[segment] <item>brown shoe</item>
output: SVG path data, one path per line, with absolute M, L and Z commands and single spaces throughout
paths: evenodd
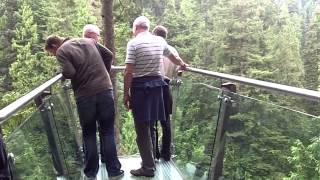
M 150 177 L 154 177 L 154 172 L 152 170 L 148 170 L 141 168 L 140 169 L 132 170 L 130 172 L 132 175 L 137 176 L 143 176 Z

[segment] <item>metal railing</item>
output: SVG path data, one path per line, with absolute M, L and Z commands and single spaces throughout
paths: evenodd
M 284 93 L 306 98 L 313 100 L 320 101 L 320 92 L 301 88 L 290 86 L 274 83 L 259 80 L 238 76 L 222 73 L 205 70 L 200 69 L 196 68 L 188 67 L 187 71 L 200 74 L 211 77 L 218 78 L 247 85 L 253 86 L 268 90 L 281 92 Z M 32 100 L 38 96 L 45 90 L 62 78 L 62 74 L 59 74 L 38 87 L 27 94 L 23 96 L 4 108 L 0 110 L 0 124 L 2 123 L 21 108 Z M 112 69 L 116 71 L 120 71 L 124 69 L 124 66 L 113 66 Z
M 208 76 L 222 79 L 240 83 L 243 84 L 258 87 L 267 90 L 276 91 L 297 96 L 319 101 L 320 99 L 320 92 L 301 88 L 290 86 L 275 83 L 258 80 L 253 79 L 244 77 L 238 76 L 222 73 L 215 72 L 189 67 L 188 66 L 187 71 L 188 71 Z
M 21 97 L 9 105 L 4 108 L 0 110 L 0 124 L 1 124 L 19 110 L 31 101 L 33 100 L 40 95 L 47 89 L 58 81 L 62 78 L 62 74 L 59 74 L 57 75 L 43 84 L 33 90 L 25 95 Z
M 251 86 L 258 87 L 262 89 L 281 92 L 287 94 L 293 95 L 310 99 L 320 101 L 320 92 L 318 91 L 311 90 L 285 85 L 270 82 L 259 80 L 244 77 L 222 73 L 205 70 L 191 67 L 187 67 L 186 71 L 204 75 L 207 76 L 221 79 L 239 83 Z M 113 69 L 116 70 L 123 70 L 126 68 L 123 66 L 114 66 Z
M 273 83 L 244 77 L 210 71 L 196 68 L 188 67 L 186 71 L 189 72 L 195 73 L 214 78 L 217 78 L 230 81 L 235 82 L 242 84 L 261 88 L 267 90 L 280 92 L 291 95 L 305 98 L 310 99 L 316 101 L 320 101 L 320 92 L 301 88 Z M 27 104 L 41 96 L 44 92 L 46 90 L 56 83 L 62 78 L 62 74 L 59 74 L 20 98 L 4 108 L 0 110 L 0 124 L 6 121 L 15 113 L 21 109 Z M 229 114 L 222 114 L 231 111 L 226 108 L 230 106 L 230 101 L 223 101 L 222 104 L 226 110 L 221 111 L 222 115 L 221 121 L 218 122 L 217 127 L 219 127 L 216 133 L 215 145 L 216 149 L 216 156 L 212 162 L 212 171 L 208 176 L 215 179 L 222 175 L 223 160 L 224 146 L 224 127 L 225 121 L 228 121 Z M 124 70 L 125 66 L 113 66 L 112 69 L 114 71 L 120 71 Z M 56 155 L 55 157 L 60 157 L 60 155 Z M 55 164 L 63 164 L 59 162 Z M 57 140 L 52 140 L 53 143 Z M 64 175 L 64 172 L 60 173 Z M 50 148 L 53 149 L 58 149 L 56 148 Z

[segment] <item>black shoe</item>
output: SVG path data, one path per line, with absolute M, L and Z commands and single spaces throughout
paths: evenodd
M 171 159 L 171 155 L 166 154 L 162 154 L 161 157 L 166 161 L 170 161 Z
M 110 176 L 108 176 L 109 178 L 109 180 L 115 180 L 120 178 L 124 176 L 124 171 L 123 170 L 119 170 L 119 172 L 114 174 Z
M 105 163 L 107 162 L 103 159 L 101 159 L 101 163 L 107 164 Z
M 131 170 L 130 173 L 135 176 L 143 176 L 150 177 L 154 177 L 154 172 L 151 170 L 146 170 L 142 168 L 135 170 Z
M 159 151 L 157 151 L 155 155 L 156 160 L 157 159 L 160 159 L 161 155 Z

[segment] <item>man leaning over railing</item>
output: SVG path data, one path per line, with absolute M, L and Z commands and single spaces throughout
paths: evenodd
M 71 80 L 73 90 L 76 97 L 76 101 L 82 132 L 84 147 L 85 160 L 84 165 L 84 173 L 88 179 L 95 179 L 99 169 L 99 159 L 96 142 L 96 130 L 97 132 L 96 121 L 99 124 L 102 135 L 103 148 L 106 164 L 106 169 L 108 173 L 109 179 L 117 178 L 125 173 L 121 169 L 120 171 L 121 165 L 119 159 L 118 160 L 114 134 L 114 129 L 115 111 L 113 93 L 113 89 L 110 77 L 107 71 L 102 58 L 97 47 L 99 45 L 95 40 L 88 38 L 83 38 L 65 39 L 51 34 L 46 40 L 45 49 L 47 51 L 56 57 L 62 69 L 62 73 L 64 77 Z M 114 55 L 106 50 L 105 52 Z

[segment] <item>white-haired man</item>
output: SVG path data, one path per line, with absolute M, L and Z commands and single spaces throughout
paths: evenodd
M 110 74 L 113 58 L 113 53 L 106 47 L 99 43 L 100 37 L 100 28 L 96 25 L 92 24 L 88 24 L 83 27 L 83 37 L 85 38 L 89 38 L 93 39 L 97 43 L 97 47 L 101 56 L 104 61 L 105 66 L 109 74 Z M 100 135 L 101 133 L 99 133 L 100 149 L 101 160 L 102 164 L 106 162 L 106 158 L 102 149 L 103 149 L 103 144 L 102 139 L 103 139 Z M 99 125 L 98 124 L 98 128 L 99 132 L 100 132 L 101 129 Z M 103 51 L 107 51 L 108 52 L 103 52 Z
M 130 173 L 136 176 L 141 176 L 154 177 L 155 163 L 153 155 L 150 126 L 154 121 L 159 120 L 161 121 L 166 120 L 163 100 L 162 95 L 162 90 L 163 86 L 167 86 L 167 84 L 163 79 L 160 68 L 163 60 L 164 55 L 168 57 L 175 64 L 185 68 L 186 64 L 180 58 L 175 56 L 170 50 L 165 40 L 158 36 L 153 35 L 149 32 L 150 22 L 145 16 L 139 16 L 133 23 L 133 32 L 134 38 L 127 43 L 127 52 L 125 61 L 126 65 L 124 77 L 124 103 L 127 108 L 132 110 L 137 138 L 136 140 L 142 161 L 142 167 L 138 169 L 129 171 Z
M 83 27 L 83 37 L 85 38 L 89 38 L 94 39 L 97 43 L 97 47 L 104 61 L 106 68 L 108 72 L 109 73 L 110 73 L 113 60 L 113 53 L 106 47 L 99 43 L 100 37 L 100 28 L 96 25 L 92 24 L 88 24 Z M 102 156 L 104 155 L 102 154 L 101 154 Z M 104 52 L 107 51 L 109 52 Z M 103 161 L 103 156 L 102 159 Z
M 83 37 L 90 38 L 94 39 L 96 42 L 99 42 L 100 34 L 100 28 L 96 25 L 92 24 L 88 24 L 84 26 L 83 29 Z

